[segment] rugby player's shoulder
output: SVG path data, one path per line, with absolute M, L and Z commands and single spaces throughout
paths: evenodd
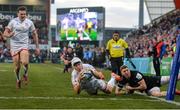
M 32 20 L 31 20 L 28 18 L 26 18 L 26 21 L 32 23 L 33 23 Z
M 18 17 L 14 18 L 10 21 L 13 22 L 17 22 L 18 21 Z

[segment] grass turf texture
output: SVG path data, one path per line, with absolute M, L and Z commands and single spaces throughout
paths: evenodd
M 63 66 L 56 64 L 30 64 L 29 75 L 30 82 L 27 86 L 23 85 L 21 89 L 16 89 L 15 84 L 15 75 L 13 72 L 13 67 L 11 63 L 0 63 L 0 109 L 24 109 L 28 108 L 32 109 L 36 108 L 37 109 L 44 109 L 42 108 L 51 109 L 57 109 L 55 108 L 62 109 L 142 109 L 140 108 L 149 109 L 176 109 L 180 108 L 180 106 L 155 99 L 136 94 L 130 95 L 126 95 L 116 96 L 113 94 L 107 95 L 101 92 L 96 96 L 91 96 L 84 92 L 79 95 L 75 95 L 73 92 L 71 83 L 70 79 L 71 75 L 67 73 L 63 73 Z M 106 80 L 109 80 L 110 75 L 108 70 L 103 70 L 106 76 Z M 175 96 L 175 101 L 180 103 L 180 96 Z M 166 86 L 163 86 L 162 89 L 166 91 Z M 180 84 L 177 84 L 177 88 L 180 88 Z
M 76 37 L 76 40 L 78 38 L 78 34 L 77 33 L 76 34 L 77 30 L 73 28 L 68 28 L 68 35 L 70 39 L 71 37 L 74 41 Z M 91 31 L 90 37 L 92 41 L 96 41 L 97 39 L 97 33 L 96 30 L 95 32 L 93 28 Z M 66 40 L 66 35 L 64 30 L 63 29 L 59 31 L 60 33 L 61 38 L 62 42 L 64 40 Z M 85 31 L 88 35 L 88 30 L 86 30 Z M 83 33 L 83 37 L 86 37 L 85 33 L 84 35 Z M 74 38 L 73 39 L 73 37 L 74 37 Z

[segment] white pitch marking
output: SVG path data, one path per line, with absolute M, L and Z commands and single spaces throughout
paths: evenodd
M 56 66 L 52 66 L 50 65 L 52 68 L 54 68 L 58 70 L 64 70 L 61 68 Z M 47 64 L 43 64 L 46 65 L 47 65 Z M 48 66 L 49 66 L 49 65 L 48 65 Z
M 5 72 L 9 70 L 7 70 L 0 70 L 0 71 Z
M 166 102 L 167 103 L 174 104 L 178 106 L 180 106 L 180 103 L 178 102 L 172 101 L 168 101 L 163 98 L 161 98 L 153 96 L 148 96 L 148 95 L 137 92 L 135 92 L 136 94 L 145 96 L 146 97 L 153 98 L 151 99 L 156 99 L 160 101 Z
M 34 99 L 49 100 L 60 100 L 64 99 L 71 100 L 123 100 L 121 101 L 126 100 L 127 102 L 127 100 L 131 101 L 132 100 L 139 100 L 152 102 L 156 101 L 157 102 L 161 102 L 159 100 L 147 99 L 140 99 L 126 98 L 125 99 L 119 98 L 94 98 L 80 97 L 40 97 L 36 96 L 38 97 L 33 96 L 25 97 L 9 97 L 1 96 L 0 99 L 8 100 L 15 99 Z

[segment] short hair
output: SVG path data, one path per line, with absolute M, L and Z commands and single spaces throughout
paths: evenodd
M 115 34 L 121 34 L 116 30 L 112 33 Z
M 129 67 L 125 65 L 124 66 L 123 64 L 120 68 L 120 71 L 123 71 L 121 70 Z
M 27 11 L 27 8 L 25 6 L 22 6 L 18 7 L 17 11 L 19 12 L 20 11 Z

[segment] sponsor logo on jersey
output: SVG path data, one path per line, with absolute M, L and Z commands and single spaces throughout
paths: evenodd
M 138 79 L 142 79 L 142 75 L 139 73 L 137 73 L 136 78 Z

